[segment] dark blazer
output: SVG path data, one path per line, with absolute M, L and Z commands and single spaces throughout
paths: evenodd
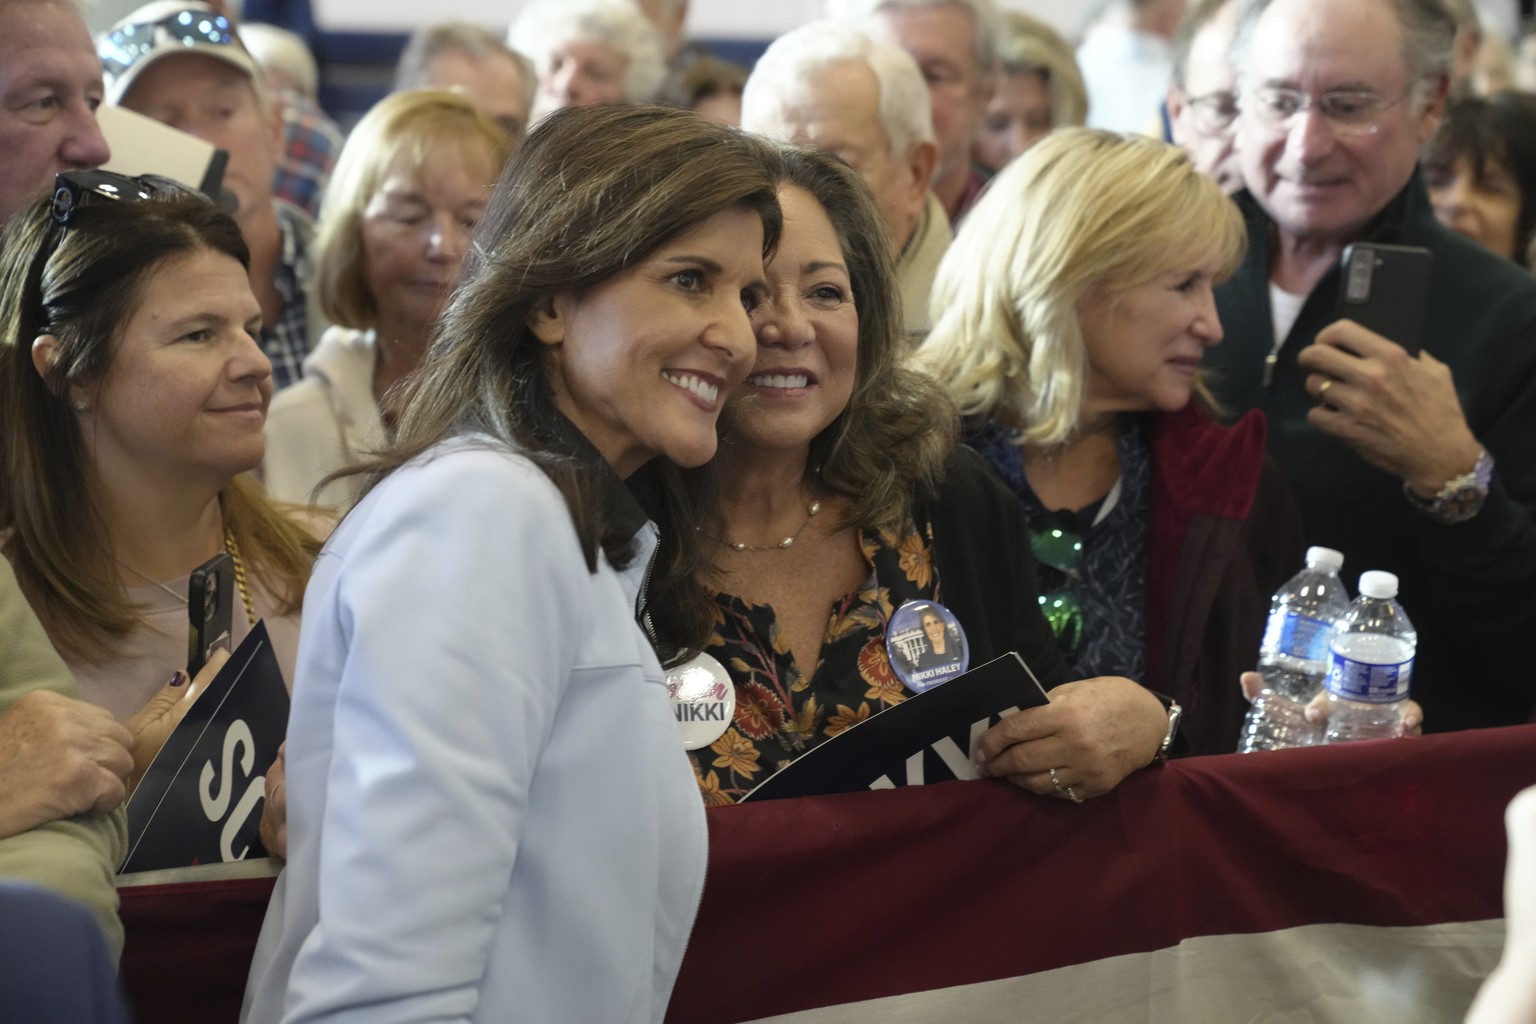
M 1492 488 L 1482 512 L 1466 524 L 1439 526 L 1407 505 L 1398 480 L 1364 462 L 1342 443 L 1308 426 L 1305 416 L 1316 401 L 1306 391 L 1297 356 L 1336 315 L 1339 272 L 1332 269 L 1308 297 L 1280 352 L 1271 383 L 1263 384 L 1263 364 L 1274 343 L 1269 290 L 1271 220 L 1247 192 L 1236 197 L 1249 228 L 1250 247 L 1238 273 L 1216 291 L 1226 339 L 1205 358 L 1218 399 L 1233 412 L 1259 408 L 1269 420 L 1269 450 L 1291 484 L 1302 514 L 1307 541 L 1343 551 L 1350 584 L 1363 570 L 1384 569 L 1399 575 L 1401 602 L 1419 632 L 1412 690 L 1424 707 L 1426 730 L 1444 730 L 1524 722 L 1536 701 L 1536 368 L 1536 281 L 1526 271 L 1444 228 L 1434 219 L 1422 184 L 1416 175 L 1365 233 L 1373 241 L 1426 246 L 1433 256 L 1422 348 L 1450 366 L 1468 425 L 1497 461 Z

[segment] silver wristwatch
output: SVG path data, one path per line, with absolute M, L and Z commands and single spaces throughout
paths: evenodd
M 1432 520 L 1443 525 L 1453 525 L 1470 520 L 1479 512 L 1488 494 L 1494 464 L 1491 456 L 1485 448 L 1480 451 L 1475 465 L 1470 471 L 1452 478 L 1430 499 L 1421 498 L 1404 482 L 1403 488 L 1406 499 L 1412 506 Z

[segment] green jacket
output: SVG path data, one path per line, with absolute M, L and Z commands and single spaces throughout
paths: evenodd
M 96 914 L 115 956 L 122 950 L 123 930 L 117 914 L 118 899 L 114 881 L 116 869 L 127 851 L 127 828 L 122 808 L 108 814 L 87 814 L 42 825 L 20 834 L 0 840 L 0 876 L 35 883 L 88 905 Z M 45 688 L 69 697 L 77 697 L 74 681 L 21 592 L 8 561 L 0 557 L 0 716 L 25 693 Z M 7 753 L 0 749 L 0 762 Z
M 1263 367 L 1274 338 L 1269 291 L 1271 221 L 1248 192 L 1236 196 L 1248 226 L 1250 248 L 1236 275 L 1217 290 L 1217 303 L 1226 338 L 1205 357 L 1215 392 L 1230 414 L 1259 407 L 1269 420 L 1269 450 L 1293 486 L 1309 543 L 1331 546 L 1345 553 L 1349 581 L 1370 568 L 1392 571 L 1401 578 L 1400 600 L 1419 633 L 1412 694 L 1424 705 L 1426 728 L 1435 731 L 1525 722 L 1536 702 L 1536 497 L 1536 278 L 1436 222 L 1417 174 L 1365 233 L 1368 240 L 1427 247 L 1433 255 L 1422 348 L 1450 366 L 1467 423 L 1497 461 L 1491 491 L 1483 510 L 1468 523 L 1437 526 L 1406 503 L 1399 480 L 1369 465 L 1340 442 L 1308 426 L 1305 416 L 1316 400 L 1306 392 L 1297 356 L 1336 315 L 1338 269 L 1331 270 L 1309 295 L 1279 354 L 1271 383 L 1263 382 Z

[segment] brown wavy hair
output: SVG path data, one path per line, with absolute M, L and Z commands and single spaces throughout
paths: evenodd
M 557 294 L 582 292 L 644 261 L 658 247 L 720 212 L 746 208 L 763 220 L 765 257 L 777 243 L 781 220 L 772 176 L 775 156 L 769 144 L 686 111 L 654 106 L 612 105 L 558 111 L 541 120 L 506 168 L 474 236 L 456 292 L 437 325 L 431 350 L 407 389 L 396 439 L 383 454 L 353 470 L 367 475 L 364 493 L 401 465 L 451 436 L 480 431 L 528 456 L 562 492 L 591 570 L 595 571 L 598 548 L 619 568 L 633 560 L 632 538 L 614 533 L 603 511 L 601 478 L 592 466 L 570 456 L 559 435 L 569 428 L 554 404 L 545 349 L 528 325 L 538 304 Z M 671 537 L 672 546 L 692 549 L 692 536 Z
M 779 188 L 798 187 L 815 198 L 829 217 L 842 249 L 858 317 L 855 382 L 847 407 L 810 442 L 807 468 L 825 492 L 847 498 L 853 509 L 844 525 L 867 529 L 897 526 L 910 518 L 914 499 L 932 493 L 957 434 L 957 417 L 945 390 L 932 377 L 907 365 L 893 260 L 882 218 L 862 177 L 836 158 L 810 148 L 780 146 L 776 174 Z M 664 542 L 659 554 L 651 605 L 661 647 L 702 644 L 709 634 L 713 603 L 705 587 L 713 572 L 711 550 L 697 545 L 686 552 L 668 548 Z M 686 498 L 682 504 L 666 507 L 660 518 L 681 523 L 693 536 L 720 537 L 721 525 L 714 501 L 714 464 L 697 469 L 649 468 L 648 477 L 666 476 L 676 480 Z M 716 464 L 733 457 L 729 414 L 723 418 Z
M 121 584 L 103 518 L 91 496 L 89 481 L 94 472 L 76 416 L 68 404 L 69 387 L 99 381 L 114 359 L 121 329 L 138 306 L 147 279 L 169 259 L 205 250 L 227 254 L 248 268 L 249 254 L 236 223 L 201 196 L 179 195 L 134 202 L 102 202 L 77 208 L 66 231 L 53 222 L 50 197 L 36 201 L 10 221 L 0 255 L 0 527 L 5 533 L 4 548 L 22 589 L 56 647 L 66 655 L 101 664 L 111 662 L 119 640 L 143 623 Z M 265 497 L 259 486 L 243 475 L 230 481 L 219 494 L 224 520 L 254 571 L 288 614 L 298 610 L 319 543 Z M 34 368 L 31 342 L 43 332 L 56 336 L 58 357 L 44 376 Z

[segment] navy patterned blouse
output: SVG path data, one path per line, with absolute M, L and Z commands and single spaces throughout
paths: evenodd
M 1083 637 L 1075 654 L 1064 653 L 1074 679 L 1114 674 L 1142 681 L 1146 672 L 1145 593 L 1147 519 L 1151 474 L 1149 449 L 1140 417 L 1131 417 L 1116 446 L 1121 472 L 1118 493 L 1080 510 L 1047 510 L 1027 483 L 1016 431 L 990 422 L 967 440 L 1020 499 L 1033 531 L 1049 517 L 1056 523 L 1075 527 L 1083 545 L 1077 578 L 1037 560 L 1037 582 L 1042 596 L 1062 588 L 1074 590 L 1083 608 Z

